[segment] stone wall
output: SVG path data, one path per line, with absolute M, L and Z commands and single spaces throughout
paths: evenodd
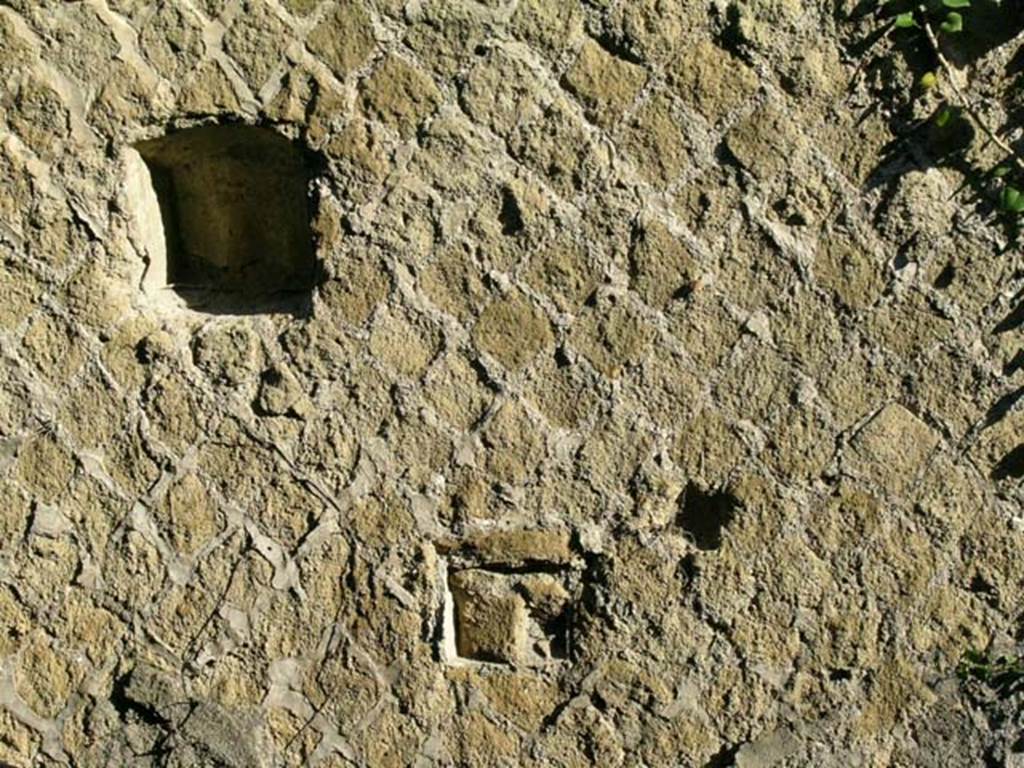
M 853 49 L 872 27 L 848 21 L 854 2 L 623 0 L 2 0 L 0 21 L 0 764 L 95 766 L 971 766 L 1004 748 L 953 674 L 966 650 L 1012 647 L 1023 597 L 1019 313 L 1023 261 L 991 219 L 952 195 L 964 178 L 917 140 L 901 141 L 879 90 L 887 83 L 909 90 L 911 76 L 899 58 L 866 73 Z M 987 54 L 998 63 L 1020 49 L 1020 36 Z

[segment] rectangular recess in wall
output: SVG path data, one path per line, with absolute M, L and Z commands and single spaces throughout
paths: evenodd
M 581 578 L 580 564 L 568 547 L 568 535 L 564 531 L 504 532 L 489 536 L 479 536 L 457 542 L 448 542 L 438 547 L 446 554 L 440 559 L 439 578 L 442 617 L 439 635 L 441 659 L 450 664 L 495 664 L 516 667 L 537 667 L 566 662 L 572 658 L 574 605 L 578 597 Z
M 129 156 L 129 202 L 136 208 L 136 221 L 148 262 L 143 288 L 148 295 L 175 298 L 193 310 L 214 313 L 250 314 L 279 309 L 298 309 L 309 303 L 317 271 L 311 220 L 310 184 L 314 168 L 313 155 L 272 129 L 243 125 L 213 125 L 185 129 L 135 144 Z

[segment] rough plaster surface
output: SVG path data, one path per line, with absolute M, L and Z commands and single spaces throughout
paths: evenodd
M 960 175 L 899 143 L 845 45 L 847 3 L 626 0 L 173 0 L 1 1 L 0 20 L 0 764 L 20 766 L 919 766 L 1017 765 L 998 724 L 958 682 L 953 671 L 966 649 L 1012 647 L 1022 598 L 1020 366 L 1012 316 L 1023 263 L 984 218 L 950 200 Z M 130 148 L 178 128 L 228 122 L 266 126 L 323 157 L 310 189 L 319 277 L 305 313 L 214 314 L 155 299 L 144 274 L 157 210 Z M 991 55 L 1009 57 L 1021 43 L 1012 39 Z M 909 88 L 896 60 L 888 77 Z M 873 175 L 886 151 L 897 161 Z

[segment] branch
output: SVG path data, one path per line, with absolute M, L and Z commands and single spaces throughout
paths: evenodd
M 927 11 L 924 5 L 919 5 L 918 8 L 925 34 L 933 51 L 939 62 L 956 97 L 960 104 L 991 141 L 1010 157 L 1020 170 L 1024 170 L 1024 155 L 1017 151 L 999 136 L 988 124 L 972 100 L 960 85 L 958 71 L 951 65 L 942 52 L 937 38 L 927 18 Z

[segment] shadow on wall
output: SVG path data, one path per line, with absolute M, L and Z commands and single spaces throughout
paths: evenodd
M 1000 459 L 991 472 L 990 477 L 995 480 L 1018 479 L 1024 477 L 1024 443 L 1021 443 Z M 1021 386 L 999 399 L 989 410 L 985 426 L 989 427 L 999 422 L 1019 407 L 1024 397 L 1024 386 Z M 1016 293 L 1012 300 L 1012 308 L 1005 318 L 994 327 L 993 332 L 998 334 L 1012 332 L 1019 333 L 1024 322 L 1024 288 Z M 1024 348 L 1020 348 L 1012 359 L 1004 366 L 1003 373 L 1007 378 L 1024 369 Z
M 924 120 L 915 115 L 914 105 L 922 95 L 921 78 L 936 69 L 936 62 L 926 35 L 919 29 L 894 29 L 892 23 L 895 14 L 917 8 L 918 2 L 893 2 L 881 5 L 874 0 L 864 0 L 849 14 L 849 22 L 865 22 L 870 17 L 872 30 L 847 46 L 851 55 L 862 63 L 862 73 L 868 81 L 877 84 L 875 98 L 863 117 L 886 103 L 890 108 L 889 128 L 895 139 L 884 148 L 882 159 L 869 177 L 867 188 L 884 187 L 894 190 L 904 172 L 935 167 L 953 168 L 963 175 L 973 194 L 971 202 L 982 214 L 991 215 L 998 210 L 989 171 L 974 165 L 965 153 L 977 137 L 977 130 L 966 116 L 954 114 L 951 120 L 937 120 L 947 105 L 941 104 Z M 964 30 L 954 35 L 939 35 L 943 54 L 957 69 L 967 67 L 1024 32 L 1024 0 L 975 0 L 964 13 Z M 1007 65 L 1004 72 L 1006 94 L 1019 93 L 1024 67 L 1023 51 Z M 1024 112 L 1024 103 L 1011 110 L 1007 124 L 993 127 L 1003 132 L 1020 123 Z M 906 88 L 899 63 L 912 76 L 914 87 Z M 891 39 L 891 48 L 884 45 L 886 36 Z
M 723 490 L 713 490 L 707 491 L 690 481 L 680 497 L 680 510 L 676 521 L 700 550 L 717 550 L 722 544 L 723 531 L 733 520 L 740 505 L 734 496 Z
M 977 127 L 964 115 L 942 103 L 925 119 L 916 118 L 913 104 L 922 96 L 921 78 L 936 67 L 935 57 L 925 34 L 919 29 L 894 30 L 892 21 L 896 14 L 916 9 L 920 3 L 899 1 L 881 5 L 874 0 L 862 0 L 848 16 L 848 21 L 865 23 L 870 17 L 872 30 L 848 46 L 851 55 L 864 62 L 861 69 L 868 81 L 881 84 L 862 120 L 884 103 L 891 105 L 889 129 L 896 138 L 884 148 L 882 158 L 868 178 L 867 189 L 884 187 L 882 209 L 895 197 L 903 174 L 933 167 L 955 169 L 964 179 L 963 186 L 952 194 L 968 191 L 967 201 L 976 213 L 990 220 L 999 217 L 1011 248 L 1020 243 L 1020 217 L 1001 215 L 1000 192 L 1006 179 L 1000 180 L 991 168 L 981 167 L 968 151 L 979 137 Z M 1024 0 L 975 0 L 963 12 L 964 24 L 962 32 L 939 36 L 943 54 L 954 67 L 962 70 L 1024 33 Z M 1012 136 L 1024 123 L 1024 45 L 1003 68 L 999 84 L 986 84 L 1001 91 L 1008 116 L 1004 124 L 989 126 L 1002 136 Z M 993 480 L 1024 478 L 1024 442 L 1002 457 L 989 473 Z M 1024 289 L 1013 296 L 1008 314 L 991 329 L 994 334 L 1018 332 L 1024 324 Z M 990 408 L 981 429 L 992 427 L 1010 413 L 1011 407 L 1024 397 L 1024 386 L 1006 395 Z M 1024 368 L 1024 347 L 1003 369 L 1004 376 L 1010 376 Z M 911 73 L 915 87 L 907 90 L 901 84 L 898 61 Z M 946 288 L 954 275 L 949 267 L 936 282 L 936 288 Z M 1024 138 L 1018 138 L 1012 146 L 1017 153 L 1024 151 Z M 1024 186 L 1024 177 L 1016 178 L 1012 173 L 1008 178 L 1018 187 Z M 889 35 L 894 43 L 888 48 L 883 44 Z
M 149 265 L 142 285 L 147 296 L 169 298 L 168 291 L 189 309 L 214 314 L 247 314 L 276 311 L 307 315 L 318 270 L 310 221 L 315 207 L 310 198 L 310 182 L 320 167 L 317 156 L 270 129 L 243 125 L 216 125 L 187 129 L 136 144 L 133 159 L 136 188 L 131 192 Z
M 1024 444 L 1021 444 L 1012 450 L 997 463 L 991 474 L 992 479 L 998 480 L 1013 479 L 1019 479 L 1024 477 Z

